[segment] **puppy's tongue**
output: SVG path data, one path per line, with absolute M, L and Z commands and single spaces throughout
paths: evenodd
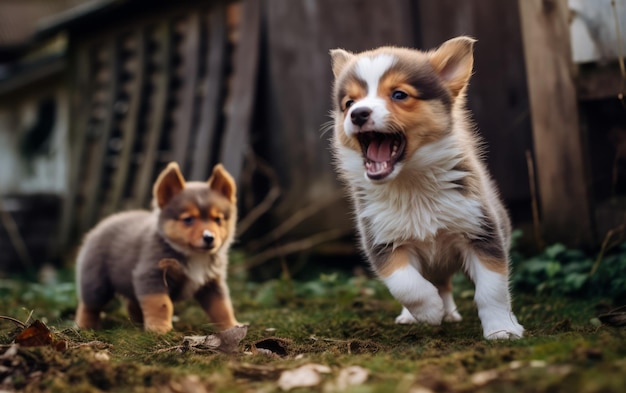
M 367 149 L 366 155 L 369 160 L 376 162 L 383 162 L 391 160 L 391 152 L 392 142 L 391 138 L 384 138 L 380 139 L 376 138 L 372 140 Z

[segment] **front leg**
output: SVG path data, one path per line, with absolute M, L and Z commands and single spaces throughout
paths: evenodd
M 403 248 L 398 248 L 384 256 L 378 254 L 378 259 L 374 261 L 373 265 L 379 276 L 389 289 L 391 293 L 404 307 L 401 315 L 396 319 L 396 323 L 413 323 L 412 316 L 415 320 L 434 325 L 440 325 L 444 316 L 444 305 L 436 287 L 422 276 L 418 270 L 411 263 L 411 259 L 416 257 Z
M 143 316 L 144 328 L 146 331 L 150 331 L 158 333 L 165 333 L 172 330 L 173 305 L 171 299 L 167 293 L 151 294 L 142 296 L 139 300 Z
M 469 251 L 466 257 L 465 267 L 470 277 L 475 282 L 475 301 L 483 328 L 484 338 L 489 339 L 508 339 L 519 338 L 523 336 L 524 328 L 518 322 L 512 311 L 508 282 L 508 264 L 506 258 L 495 258 L 482 252 Z
M 235 318 L 227 284 L 222 280 L 216 280 L 209 283 L 199 289 L 195 296 L 196 299 L 214 324 L 221 330 L 225 330 L 240 324 Z
M 163 278 L 163 273 L 161 269 L 150 267 L 142 269 L 141 266 L 132 272 L 133 276 L 133 284 L 135 291 L 135 297 L 138 299 L 145 330 L 160 333 L 165 333 L 172 330 L 173 304 L 166 285 Z M 129 309 L 131 313 L 134 311 Z

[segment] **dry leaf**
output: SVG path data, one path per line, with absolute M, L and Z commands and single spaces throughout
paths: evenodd
M 54 347 L 57 351 L 62 352 L 68 349 L 69 345 L 68 345 L 67 341 L 63 340 L 58 340 L 54 342 Z
M 209 391 L 198 376 L 194 375 L 183 376 L 179 381 L 171 381 L 169 384 L 169 390 L 164 389 L 162 392 L 170 392 L 174 393 L 183 392 L 208 393 Z
M 473 384 L 479 386 L 483 386 L 494 380 L 498 378 L 499 375 L 497 370 L 485 370 L 472 374 L 470 378 Z
M 93 355 L 95 360 L 102 362 L 107 362 L 110 360 L 110 356 L 108 355 L 107 351 L 101 351 L 97 352 Z
M 415 386 L 410 388 L 409 393 L 434 393 L 434 391 L 433 390 L 423 386 Z
M 4 353 L 0 354 L 0 359 L 13 359 L 18 353 L 18 345 L 14 344 L 12 344 Z
M 295 388 L 304 387 L 311 387 L 319 385 L 321 381 L 321 373 L 330 373 L 331 371 L 328 366 L 317 364 L 306 364 L 295 369 L 283 371 L 278 381 L 278 386 L 283 390 L 287 391 Z
M 337 387 L 339 390 L 343 390 L 350 386 L 354 385 L 358 385 L 362 384 L 368 380 L 369 374 L 368 370 L 362 367 L 358 366 L 351 366 L 341 370 L 337 378 Z
M 183 340 L 183 346 L 190 348 L 204 350 L 211 350 L 226 353 L 233 353 L 237 351 L 238 346 L 242 339 L 246 336 L 248 327 L 247 325 L 240 325 L 212 335 L 204 336 L 186 336 Z
M 39 321 L 40 320 L 36 320 L 26 328 L 16 337 L 14 341 L 18 344 L 24 347 L 46 346 L 52 344 L 52 335 L 50 331 L 45 324 Z
M 278 378 L 280 373 L 284 370 L 282 368 L 270 365 L 241 364 L 235 364 L 233 372 L 234 376 L 238 378 L 244 378 L 254 380 L 262 380 L 269 379 L 274 380 Z

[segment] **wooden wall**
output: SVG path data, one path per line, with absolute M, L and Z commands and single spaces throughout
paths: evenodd
M 347 0 L 341 1 L 243 0 L 235 19 L 242 18 L 235 36 L 245 39 L 226 45 L 226 15 L 199 11 L 204 8 L 192 2 L 162 14 L 164 19 L 148 23 L 144 14 L 127 15 L 128 20 L 137 20 L 133 29 L 102 27 L 115 40 L 78 40 L 73 60 L 86 66 L 76 68 L 77 121 L 78 145 L 76 161 L 84 161 L 73 177 L 75 197 L 68 201 L 79 220 L 79 234 L 88 228 L 99 216 L 126 207 L 146 205 L 150 184 L 160 167 L 168 160 L 178 160 L 193 178 L 203 178 L 213 162 L 223 161 L 241 182 L 243 214 L 254 212 L 268 190 L 274 195 L 259 218 L 245 221 L 246 241 L 263 235 L 265 247 L 300 239 L 328 230 L 335 231 L 326 240 L 342 238 L 352 245 L 353 224 L 345 193 L 333 169 L 329 144 L 330 132 L 322 134 L 323 125 L 330 120 L 332 76 L 328 51 L 333 48 L 362 51 L 386 44 L 430 49 L 461 33 L 477 38 L 474 73 L 469 90 L 469 105 L 479 133 L 484 137 L 487 163 L 516 222 L 531 219 L 531 200 L 526 153 L 534 151 L 520 12 L 516 2 L 496 0 L 441 1 L 415 0 Z M 139 63 L 157 62 L 122 83 L 114 79 Z M 129 110 L 94 121 L 94 116 L 102 106 L 114 114 L 120 97 Z M 101 144 L 107 137 L 122 142 L 118 153 Z M 272 174 L 258 177 L 259 159 L 266 163 Z M 272 240 L 267 233 L 287 222 L 291 222 Z M 99 78 L 111 77 L 115 83 L 98 85 Z M 112 162 L 128 168 L 107 167 Z M 146 164 L 137 165 L 137 153 Z M 141 153 L 139 142 L 149 149 Z M 227 48 L 234 50 L 226 60 Z M 120 55 L 127 52 L 131 59 Z
M 152 185 L 159 172 L 170 161 L 177 161 L 188 180 L 206 180 L 213 165 L 219 161 L 228 162 L 231 171 L 239 171 L 245 150 L 251 110 L 241 110 L 246 106 L 251 107 L 254 98 L 258 41 L 258 1 L 247 1 L 243 7 L 216 2 L 203 5 L 187 2 L 180 6 L 162 5 L 149 11 L 121 12 L 115 24 L 101 18 L 96 25 L 82 25 L 70 29 L 71 44 L 68 77 L 71 88 L 70 160 L 69 189 L 65 200 L 61 222 L 59 252 L 79 243 L 79 239 L 101 218 L 121 210 L 148 207 L 152 196 Z M 232 11 L 242 16 L 236 35 L 229 35 L 228 15 Z
M 328 50 L 335 48 L 360 51 L 387 44 L 415 46 L 413 27 L 414 4 L 407 0 L 379 1 L 348 0 L 339 2 L 331 0 L 305 1 L 269 0 L 263 3 L 263 29 L 257 117 L 252 127 L 253 146 L 278 173 L 283 191 L 280 201 L 270 215 L 270 225 L 279 223 L 304 207 L 314 205 L 327 206 L 294 231 L 299 235 L 329 228 L 342 229 L 346 234 L 352 232 L 353 226 L 350 210 L 342 196 L 344 192 L 332 168 L 329 141 L 332 131 L 322 134 L 321 127 L 329 121 L 332 75 Z
M 469 104 L 479 129 L 487 144 L 487 160 L 505 199 L 515 208 L 516 217 L 530 218 L 530 199 L 525 151 L 532 148 L 524 62 L 517 6 L 498 0 L 475 0 L 460 2 L 454 0 L 430 1 L 397 0 L 382 2 L 374 0 L 351 0 L 338 2 L 330 0 L 307 1 L 269 0 L 264 3 L 261 65 L 257 114 L 252 131 L 253 145 L 278 172 L 284 191 L 280 203 L 270 218 L 277 222 L 306 206 L 344 193 L 332 169 L 328 139 L 330 134 L 322 135 L 321 128 L 329 119 L 332 76 L 328 53 L 329 49 L 340 47 L 352 51 L 362 51 L 382 45 L 393 45 L 432 48 L 457 35 L 468 34 L 477 38 L 475 72 L 469 92 Z M 351 228 L 350 208 L 341 200 L 316 217 L 317 222 L 300 229 L 304 232 L 325 227 Z

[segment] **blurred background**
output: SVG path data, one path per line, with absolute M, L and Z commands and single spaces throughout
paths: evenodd
M 188 180 L 206 180 L 214 163 L 223 162 L 239 183 L 240 218 L 238 244 L 246 268 L 256 271 L 252 278 L 271 278 L 288 264 L 293 274 L 364 265 L 356 245 L 349 204 L 332 168 L 329 140 L 331 132 L 322 133 L 322 127 L 329 119 L 332 76 L 328 53 L 333 48 L 361 51 L 388 44 L 430 49 L 459 34 L 477 37 L 474 74 L 469 91 L 469 108 L 486 145 L 486 160 L 517 227 L 522 229 L 522 244 L 536 251 L 557 240 L 571 247 L 595 249 L 603 242 L 622 242 L 626 217 L 626 111 L 623 100 L 625 73 L 621 57 L 626 51 L 626 0 L 437 0 L 243 0 L 239 1 L 39 0 L 0 0 L 0 275 L 36 269 L 47 263 L 70 267 L 83 234 L 104 216 L 120 210 L 149 206 L 152 183 L 167 162 L 177 160 Z

